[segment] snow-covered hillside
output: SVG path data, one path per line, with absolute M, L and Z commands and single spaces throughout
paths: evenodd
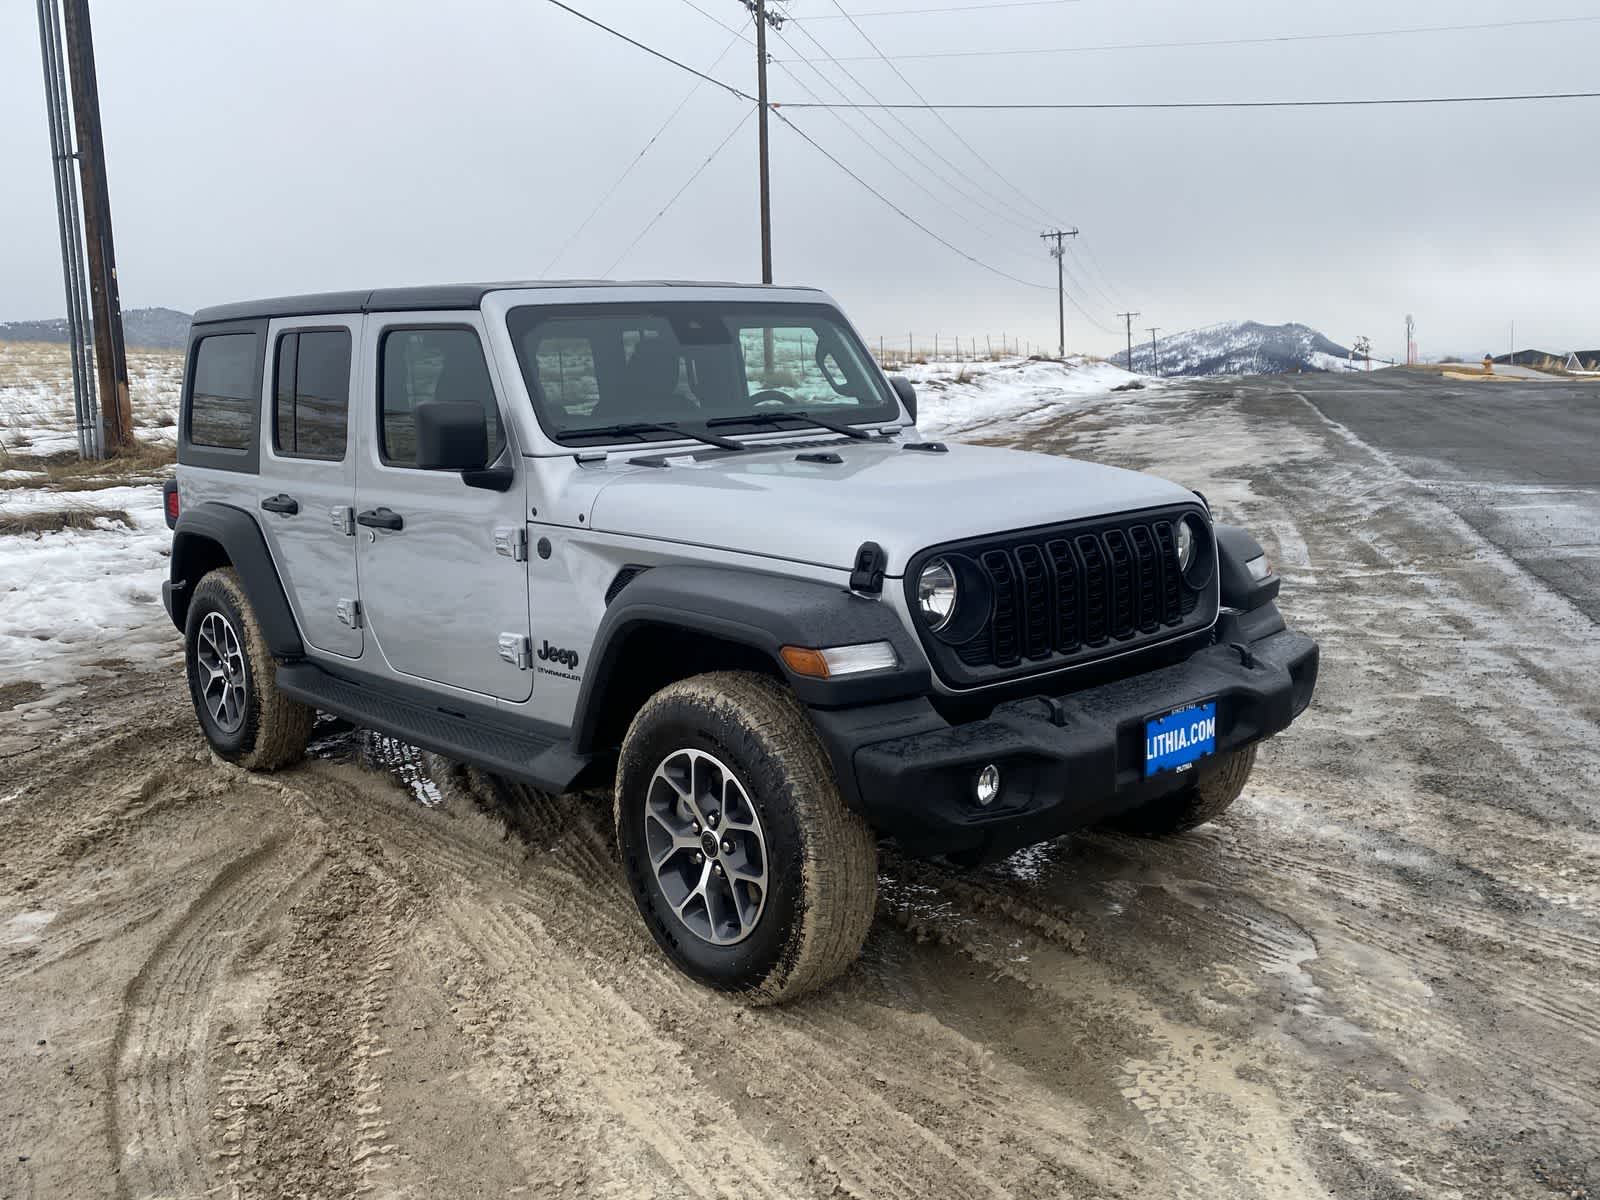
M 925 436 L 958 439 L 963 432 L 981 427 L 985 431 L 1045 419 L 1088 397 L 1104 396 L 1119 386 L 1141 382 L 1117 365 L 1075 358 L 1062 361 L 1011 358 L 988 362 L 934 362 L 893 367 L 891 373 L 908 377 L 918 390 L 918 428 Z
M 1335 343 L 1320 332 L 1302 324 L 1268 325 L 1248 321 L 1229 322 L 1160 338 L 1158 349 L 1161 375 L 1204 376 L 1231 374 L 1275 374 L 1299 371 L 1341 371 L 1355 368 L 1348 349 Z M 1133 369 L 1141 374 L 1156 374 L 1158 365 L 1148 343 L 1134 346 Z

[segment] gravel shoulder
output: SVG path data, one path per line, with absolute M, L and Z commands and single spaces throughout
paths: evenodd
M 886 858 L 877 917 L 861 963 L 825 993 L 782 1009 L 749 1010 L 680 979 L 653 948 L 622 883 L 602 798 L 549 799 L 474 776 L 431 772 L 419 753 L 380 738 L 324 726 L 316 758 L 275 776 L 246 775 L 205 752 L 176 671 L 110 671 L 94 707 L 60 705 L 49 737 L 0 721 L 0 1197 L 396 1196 L 1139 1197 L 1587 1197 L 1600 1183 L 1600 809 L 1597 805 L 1600 646 L 1591 617 L 1487 539 L 1424 479 L 1286 386 L 1207 381 L 1091 404 L 995 437 L 1183 479 L 1264 540 L 1285 577 L 1287 615 L 1323 643 L 1323 684 L 1307 718 L 1264 748 L 1251 789 L 1222 821 L 1164 844 L 1093 833 L 1034 848 L 978 873 Z

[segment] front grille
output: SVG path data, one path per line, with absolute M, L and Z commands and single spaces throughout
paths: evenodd
M 1177 565 L 1176 521 L 1190 509 L 1179 509 L 991 538 L 917 555 L 906 581 L 911 588 L 922 566 L 934 556 L 965 560 L 987 586 L 991 600 L 989 618 L 975 633 L 956 645 L 922 632 L 936 663 L 950 682 L 969 684 L 1092 660 L 1205 627 L 1215 616 L 1214 582 L 1196 590 L 1183 579 Z

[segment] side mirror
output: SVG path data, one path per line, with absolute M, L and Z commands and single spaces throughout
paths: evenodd
M 917 398 L 914 386 L 909 379 L 902 376 L 892 376 L 889 380 L 896 394 L 908 412 L 914 423 L 917 419 Z
M 433 400 L 418 404 L 414 411 L 417 446 L 416 466 L 422 469 L 460 471 L 480 470 L 487 466 L 488 438 L 486 414 L 481 405 L 467 402 Z

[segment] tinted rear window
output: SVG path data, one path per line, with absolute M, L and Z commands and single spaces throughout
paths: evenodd
M 338 460 L 345 456 L 351 351 L 351 338 L 346 330 L 313 330 L 286 333 L 280 337 L 276 356 L 274 432 L 276 450 L 283 455 Z
M 198 446 L 245 451 L 253 445 L 260 382 L 256 335 L 249 333 L 233 333 L 205 337 L 197 341 L 189 419 L 189 439 Z

